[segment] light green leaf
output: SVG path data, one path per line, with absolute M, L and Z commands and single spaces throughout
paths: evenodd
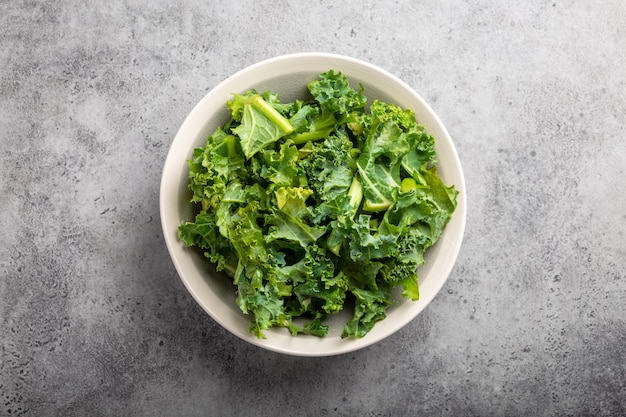
M 241 124 L 232 130 L 240 139 L 242 148 L 246 158 L 250 158 L 262 149 L 273 143 L 280 138 L 292 132 L 293 128 L 287 119 L 285 118 L 259 95 L 255 94 L 246 99 L 243 106 Z

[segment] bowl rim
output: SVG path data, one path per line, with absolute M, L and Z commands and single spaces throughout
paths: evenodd
M 458 257 L 465 233 L 467 211 L 465 178 L 460 158 L 452 140 L 445 126 L 431 107 L 412 87 L 390 72 L 371 63 L 349 56 L 324 52 L 301 52 L 289 54 L 280 55 L 257 62 L 233 73 L 207 92 L 185 117 L 170 145 L 163 167 L 159 192 L 159 208 L 163 234 L 170 257 L 180 278 L 187 290 L 207 314 L 222 327 L 239 338 L 253 345 L 275 352 L 296 356 L 332 356 L 355 351 L 379 342 L 395 333 L 416 318 L 438 294 L 450 275 Z M 368 338 L 369 334 L 359 339 L 342 339 L 341 344 L 330 351 L 322 346 L 325 339 L 308 340 L 307 348 L 302 348 L 302 344 L 289 342 L 284 344 L 268 342 L 271 335 L 266 332 L 268 339 L 259 339 L 245 330 L 234 328 L 222 315 L 217 313 L 201 296 L 198 291 L 187 278 L 184 267 L 176 255 L 176 245 L 182 245 L 173 229 L 178 227 L 182 219 L 170 219 L 168 215 L 171 205 L 167 200 L 173 193 L 173 184 L 169 177 L 171 169 L 183 169 L 174 165 L 180 163 L 180 156 L 175 153 L 176 146 L 194 125 L 204 116 L 200 113 L 214 95 L 219 94 L 229 85 L 267 68 L 274 68 L 300 62 L 321 62 L 332 61 L 380 75 L 401 88 L 426 111 L 443 135 L 436 137 L 436 147 L 444 142 L 448 153 L 446 157 L 457 172 L 454 185 L 459 192 L 457 199 L 457 206 L 450 222 L 455 222 L 457 233 L 452 241 L 446 243 L 446 264 L 440 272 L 441 277 L 428 298 L 410 303 L 420 303 L 420 307 L 411 309 L 410 314 L 397 323 L 386 323 L 384 331 L 380 332 L 374 337 Z M 303 338 L 307 335 L 289 336 L 293 339 Z M 432 126 L 426 126 L 427 131 L 432 130 Z M 449 223 L 442 236 L 446 234 Z

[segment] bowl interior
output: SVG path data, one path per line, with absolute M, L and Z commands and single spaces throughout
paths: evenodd
M 180 128 L 172 144 L 165 163 L 161 182 L 160 209 L 165 240 L 176 269 L 188 291 L 207 313 L 222 326 L 237 336 L 251 343 L 273 351 L 302 356 L 320 356 L 340 354 L 367 346 L 392 334 L 416 317 L 436 295 L 443 285 L 453 266 L 461 245 L 465 224 L 465 184 L 459 158 L 447 131 L 437 116 L 421 97 L 406 84 L 387 72 L 365 62 L 342 56 L 312 53 L 288 55 L 261 62 L 238 72 L 211 90 L 193 109 Z M 355 89 L 362 83 L 369 104 L 375 99 L 396 104 L 414 111 L 418 120 L 435 139 L 438 156 L 438 172 L 446 184 L 454 184 L 459 191 L 458 207 L 440 239 L 425 255 L 426 264 L 419 269 L 420 300 L 414 302 L 397 297 L 398 303 L 389 308 L 386 319 L 377 323 L 370 333 L 361 339 L 340 339 L 342 328 L 351 316 L 347 310 L 327 320 L 330 327 L 329 334 L 323 338 L 305 335 L 291 336 L 286 329 L 273 329 L 265 332 L 268 338 L 261 340 L 248 332 L 250 317 L 244 315 L 235 304 L 235 289 L 228 278 L 216 272 L 199 251 L 184 247 L 177 237 L 177 229 L 181 221 L 193 220 L 196 212 L 190 201 L 191 195 L 188 189 L 188 171 L 186 162 L 191 156 L 195 147 L 203 146 L 210 134 L 229 119 L 230 115 L 225 103 L 231 99 L 233 93 L 244 93 L 251 88 L 277 93 L 283 102 L 310 98 L 306 85 L 328 69 L 344 72 Z

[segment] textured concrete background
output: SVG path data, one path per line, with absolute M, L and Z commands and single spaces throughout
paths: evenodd
M 6 1 L 0 2 L 0 415 L 58 416 L 229 416 L 584 415 L 626 415 L 626 407 L 626 39 L 626 5 L 622 0 L 525 2 L 467 1 L 316 1 L 302 2 L 236 1 Z M 274 55 L 306 51 L 336 52 L 367 60 L 401 77 L 423 95 L 447 125 L 463 161 L 468 186 L 468 222 L 465 242 L 453 273 L 437 299 L 406 328 L 381 343 L 358 352 L 326 359 L 286 357 L 245 344 L 219 327 L 190 299 L 174 270 L 161 235 L 158 202 L 160 174 L 168 147 L 185 116 L 205 93 L 236 70 Z

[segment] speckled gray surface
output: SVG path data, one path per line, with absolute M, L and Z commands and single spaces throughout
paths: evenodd
M 624 1 L 476 2 L 373 1 L 316 2 L 222 1 L 5 1 L 0 3 L 0 320 L 0 415 L 58 416 L 179 415 L 183 416 L 274 415 L 343 416 L 478 415 L 625 415 L 626 409 L 626 7 Z M 424 96 L 446 124 L 461 155 L 468 187 L 468 216 L 465 242 L 451 277 L 436 300 L 405 329 L 368 349 L 330 358 L 296 358 L 260 350 L 225 332 L 194 303 L 175 273 L 162 238 L 158 207 L 160 173 L 168 147 L 186 114 L 205 93 L 236 70 L 271 56 L 302 51 L 336 52 L 367 60 L 399 76 Z

